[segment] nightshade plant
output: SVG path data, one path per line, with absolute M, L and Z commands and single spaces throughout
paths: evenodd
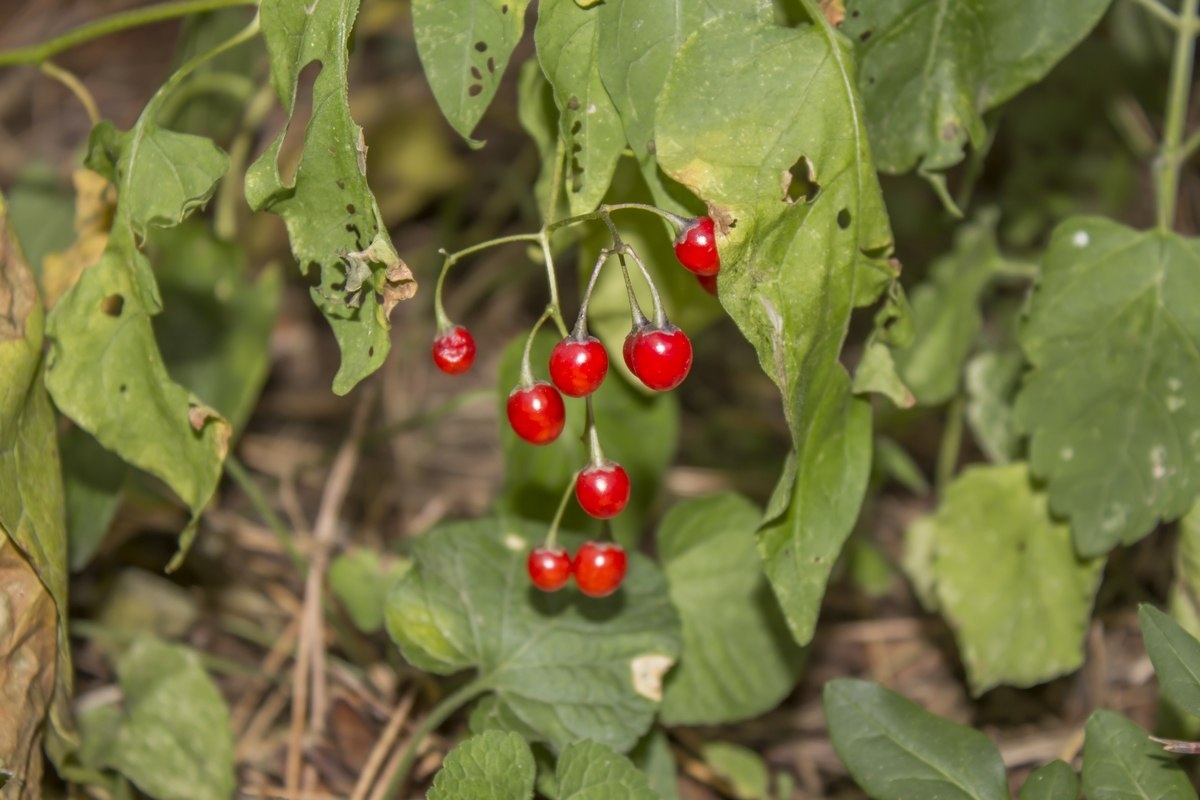
M 494 347 L 444 311 L 459 263 L 493 247 L 524 246 L 545 278 L 544 311 L 530 331 L 498 354 L 505 480 L 490 517 L 440 525 L 413 544 L 411 566 L 392 575 L 341 560 L 327 578 L 342 603 L 361 568 L 384 587 L 350 615 L 366 634 L 385 629 L 411 668 L 459 679 L 411 732 L 381 797 L 400 791 L 427 736 L 468 706 L 471 734 L 450 751 L 429 798 L 676 798 L 666 727 L 733 723 L 767 713 L 793 690 L 833 572 L 868 495 L 873 455 L 886 447 L 874 428 L 904 407 L 944 409 L 934 508 L 907 529 L 904 569 L 923 603 L 951 623 L 972 692 L 1036 685 L 1077 669 L 1107 554 L 1182 518 L 1181 553 L 1200 547 L 1200 243 L 1175 231 L 1181 174 L 1200 146 L 1200 131 L 1186 132 L 1200 0 L 963 0 L 539 0 L 428 0 L 410 2 L 421 67 L 446 120 L 469 144 L 506 74 L 516 73 L 518 113 L 543 163 L 533 192 L 541 227 L 441 253 L 428 341 L 438 369 L 458 376 Z M 367 143 L 350 113 L 350 42 L 360 0 L 181 0 L 109 17 L 42 43 L 0 53 L 0 67 L 35 65 L 70 87 L 95 117 L 78 182 L 83 224 L 73 249 L 28 265 L 0 202 L 0 558 L 10 596 L 30 597 L 16 637 L 0 622 L 0 674 L 20 657 L 45 668 L 4 689 L 26 707 L 0 720 L 0 784 L 20 798 L 39 796 L 43 747 L 64 781 L 157 797 L 227 798 L 235 793 L 234 750 L 226 706 L 192 650 L 143 640 L 113 656 L 124 703 L 73 709 L 66 577 L 94 554 L 134 473 L 160 480 L 189 511 L 170 570 L 185 558 L 223 473 L 244 486 L 249 478 L 229 452 L 263 384 L 280 280 L 271 270 L 252 283 L 236 243 L 238 203 L 283 219 L 295 260 L 341 352 L 332 391 L 347 394 L 386 363 L 392 311 L 418 290 L 366 179 Z M 996 211 L 968 202 L 988 150 L 1005 137 L 995 112 L 1042 78 L 1099 24 L 1110 13 L 1162 26 L 1173 38 L 1161 133 L 1152 161 L 1155 225 L 1140 231 L 1100 215 L 1060 218 L 1047 241 L 1026 240 L 1027 262 L 1001 252 Z M 732 492 L 655 506 L 681 429 L 678 395 L 701 364 L 692 345 L 720 304 L 780 394 L 789 453 L 763 508 Z M 870 798 L 1008 798 L 1006 770 L 987 736 L 938 719 L 881 686 L 847 678 L 828 683 L 823 700 L 834 748 Z M 85 86 L 51 60 L 74 45 L 155 20 L 222 11 L 242 26 L 178 66 L 127 131 L 99 118 Z M 1097 710 L 1083 738 L 1082 790 L 1087 797 L 1197 797 L 1180 768 L 1130 720 Z M 914 172 L 960 224 L 955 244 L 907 294 L 899 280 L 906 242 L 895 242 L 878 175 Z M 265 50 L 243 68 L 260 85 L 227 144 L 169 124 L 182 88 L 226 55 Z M 1170 617 L 1145 607 L 1141 627 L 1168 701 L 1200 716 L 1200 645 Z M 223 356 L 203 375 L 170 350 L 173 307 L 163 299 L 197 289 L 218 298 Z M 281 163 L 287 126 L 251 161 L 252 143 L 277 103 L 292 126 L 305 68 L 319 64 L 295 172 Z M 1081 781 L 1072 766 L 1055 761 L 1028 777 L 1021 798 L 1077 797 Z M 982 301 L 999 284 L 1031 290 L 1024 309 L 984 335 Z M 1196 631 L 1194 562 L 1182 562 L 1173 613 Z M 585 287 L 572 328 L 558 283 L 578 257 Z M 847 343 L 854 312 L 875 318 L 864 340 Z M 535 56 L 508 68 L 530 20 Z M 327 553 L 296 563 L 321 587 Z M 957 471 L 968 431 L 983 459 Z

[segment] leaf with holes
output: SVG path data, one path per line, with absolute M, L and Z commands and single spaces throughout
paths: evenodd
M 604 599 L 590 599 L 571 588 L 547 595 L 529 584 L 525 563 L 530 548 L 545 539 L 546 525 L 487 519 L 441 526 L 420 539 L 413 549 L 414 567 L 390 592 L 385 616 L 388 630 L 407 660 L 420 669 L 443 675 L 474 668 L 480 687 L 495 694 L 494 724 L 513 728 L 560 751 L 576 739 L 589 738 L 620 751 L 629 751 L 650 725 L 661 697 L 663 675 L 680 654 L 679 620 L 669 600 L 665 581 L 649 559 L 631 552 L 627 577 L 618 592 Z M 564 536 L 563 544 L 573 550 L 582 540 L 577 536 Z
M 1175 760 L 1149 738 L 1149 734 L 1139 726 L 1116 712 L 1097 709 L 1089 718 L 1085 727 L 1082 773 L 1084 796 L 1089 800 L 1124 800 L 1128 798 L 1152 798 L 1164 800 L 1193 800 L 1198 797 L 1186 774 Z
M 982 732 L 939 718 L 901 696 L 871 682 L 842 678 L 827 682 L 823 691 L 823 705 L 833 747 L 858 784 L 875 800 L 904 800 L 936 797 L 940 800 L 1005 800 L 1009 798 L 1004 765 L 996 748 Z
M 159 129 L 152 122 L 164 95 L 152 97 L 131 131 L 121 132 L 104 122 L 92 130 L 87 165 L 115 182 L 119 200 L 107 245 L 97 265 L 85 270 L 51 310 L 46 327 L 52 343 L 45 381 L 58 409 L 123 459 L 161 479 L 189 506 L 193 519 L 180 537 L 179 551 L 170 566 L 177 566 L 194 538 L 198 516 L 216 489 L 231 430 L 218 413 L 169 378 L 150 320 L 162 310 L 162 299 L 149 261 L 136 244 L 154 226 L 174 225 L 208 200 L 227 166 L 227 157 L 207 139 Z
M 316 62 L 321 68 L 312 85 L 313 114 L 305 130 L 303 150 L 292 181 L 288 182 L 280 172 L 278 160 L 287 130 L 283 130 L 246 172 L 246 196 L 254 210 L 268 210 L 284 218 L 294 256 L 304 274 L 317 270 L 320 283 L 309 290 L 312 298 L 331 326 L 341 349 L 342 363 L 332 385 L 336 393 L 345 394 L 383 363 L 390 347 L 389 316 L 395 305 L 416 293 L 416 283 L 406 264 L 399 258 L 381 221 L 377 203 L 366 181 L 366 147 L 361 131 L 350 115 L 347 84 L 348 41 L 359 0 L 329 0 L 308 5 L 287 0 L 264 0 L 260 8 L 262 30 L 267 46 L 273 84 L 292 125 L 302 71 Z
M 1016 422 L 1030 434 L 1030 461 L 1034 474 L 1046 481 L 1052 512 L 1070 519 L 1076 547 L 1085 557 L 1103 554 L 1119 543 L 1132 543 L 1151 531 L 1160 520 L 1174 520 L 1188 511 L 1200 488 L 1200 370 L 1200 241 L 1157 231 L 1139 232 L 1101 218 L 1074 218 L 1061 223 L 1053 235 L 1019 340 L 1032 367 L 1017 398 Z
M 535 776 L 535 764 L 533 754 L 524 740 L 517 734 L 499 731 L 488 731 L 463 740 L 448 753 L 427 795 L 428 800 L 530 800 L 533 795 Z
M 724 724 L 756 716 L 776 706 L 793 688 L 803 656 L 792 640 L 775 598 L 771 595 L 755 546 L 754 533 L 761 515 L 752 503 L 733 493 L 677 503 L 664 517 L 657 531 L 657 548 L 670 589 L 671 598 L 680 613 L 683 625 L 683 649 L 680 663 L 668 677 L 661 718 L 668 725 Z
M 867 125 L 880 170 L 899 174 L 919 165 L 923 172 L 943 170 L 961 161 L 966 143 L 979 148 L 986 134 L 983 113 L 1000 105 L 1030 84 L 1037 82 L 1095 26 L 1112 0 L 1075 0 L 1069 3 L 1047 3 L 1042 0 L 975 0 L 967 4 L 942 0 L 889 0 L 885 2 L 847 0 L 843 31 L 855 43 L 861 66 L 858 83 L 867 113 Z
M 513 50 L 522 37 L 525 14 L 530 0 L 413 0 L 412 11 L 414 32 L 419 56 L 427 78 L 440 107 L 454 129 L 475 147 L 484 143 L 470 139 L 471 134 L 493 99 Z
M 564 180 L 570 210 L 573 215 L 592 211 L 600 202 L 609 186 L 618 160 L 625 146 L 625 138 L 619 115 L 601 81 L 597 60 L 599 56 L 598 11 L 580 8 L 573 0 L 544 0 L 539 3 L 535 40 L 539 63 L 554 89 L 554 98 L 559 111 L 559 134 L 565 146 Z
M 1072 546 L 1069 527 L 1050 518 L 1045 496 L 1033 489 L 1025 464 L 999 467 L 970 467 L 949 485 L 932 521 L 933 581 L 940 607 L 954 628 L 973 692 L 979 694 L 1000 683 L 1028 687 L 1078 668 L 1084 659 L 1083 646 L 1104 559 L 1080 559 Z
M 1139 620 L 1147 652 L 1154 667 L 1159 686 L 1166 699 L 1194 716 L 1200 716 L 1200 642 L 1167 615 L 1151 606 L 1143 604 L 1139 609 Z
M 1080 782 L 1079 777 L 1069 765 L 1057 759 L 1037 769 L 1028 776 L 1022 786 L 1019 795 L 1019 800 L 1073 800 L 1079 796 Z
M 886 260 L 891 237 L 853 83 L 853 55 L 835 33 L 810 27 L 781 28 L 728 14 L 707 23 L 681 47 L 657 106 L 656 141 L 661 167 L 708 203 L 719 223 L 722 246 L 721 302 L 758 352 L 760 363 L 780 388 L 795 451 L 769 505 L 760 536 L 760 553 L 797 641 L 809 641 L 829 573 L 858 513 L 868 477 L 870 454 L 870 409 L 866 401 L 850 397 L 848 377 L 838 360 L 853 306 L 872 300 L 892 270 Z M 789 185 L 799 164 L 817 188 L 810 198 L 791 198 Z

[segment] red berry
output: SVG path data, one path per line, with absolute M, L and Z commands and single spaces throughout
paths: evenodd
M 555 592 L 567 584 L 572 572 L 571 559 L 566 550 L 560 547 L 539 546 L 534 548 L 530 553 L 527 560 L 527 570 L 532 584 L 542 591 Z
M 687 269 L 698 275 L 716 275 L 720 268 L 720 260 L 715 241 L 714 222 L 711 217 L 705 216 L 694 220 L 676 236 L 674 248 L 678 260 Z
M 472 366 L 476 353 L 476 345 L 472 335 L 464 326 L 455 326 L 437 336 L 434 340 L 432 348 L 432 357 L 437 367 L 444 372 L 452 375 L 464 373 Z
M 697 280 L 700 286 L 711 295 L 717 296 L 717 279 L 716 275 L 697 275 Z
M 629 499 L 631 486 L 627 472 L 616 462 L 606 462 L 600 466 L 590 466 L 581 471 L 576 480 L 575 493 L 578 501 L 583 510 L 591 516 L 600 519 L 607 519 L 615 516 L 623 510 Z
M 546 444 L 556 439 L 562 431 L 565 421 L 565 408 L 561 395 L 553 386 L 543 381 L 538 381 L 528 388 L 517 387 L 510 393 L 507 403 L 507 416 L 514 432 L 523 439 L 531 443 L 539 445 Z
M 623 548 L 616 543 L 590 542 L 584 544 L 577 553 L 573 561 L 572 568 L 577 585 L 582 593 L 591 597 L 605 597 L 615 592 L 623 581 L 627 568 L 627 557 Z
M 627 360 L 631 370 L 648 388 L 658 391 L 665 391 L 675 388 L 685 379 L 691 367 L 693 354 L 691 343 L 684 331 L 669 325 L 666 329 L 649 328 L 632 335 L 631 355 Z
M 624 341 L 622 351 L 624 362 L 631 372 L 634 372 L 633 353 L 637 337 L 646 329 L 644 328 L 631 330 Z
M 582 397 L 592 393 L 600 386 L 608 370 L 608 356 L 602 344 L 594 337 L 590 336 L 583 340 L 568 337 L 556 344 L 552 351 L 549 362 L 549 373 L 554 384 L 562 393 L 572 397 Z

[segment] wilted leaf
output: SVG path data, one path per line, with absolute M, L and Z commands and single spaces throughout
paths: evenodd
M 414 566 L 389 594 L 386 618 L 388 630 L 406 658 L 416 667 L 441 675 L 474 668 L 481 686 L 496 694 L 495 721 L 507 728 L 514 720 L 523 734 L 560 750 L 579 738 L 589 738 L 627 752 L 648 728 L 658 707 L 650 687 L 635 685 L 635 673 L 647 659 L 665 659 L 665 667 L 677 658 L 680 646 L 678 618 L 668 599 L 665 582 L 649 560 L 631 552 L 627 577 L 618 593 L 601 600 L 587 598 L 570 588 L 548 595 L 529 585 L 525 564 L 530 547 L 546 536 L 546 526 L 486 519 L 442 526 L 420 539 L 413 550 Z M 565 543 L 573 548 L 580 543 L 579 537 L 567 537 Z
M 983 114 L 1039 80 L 1097 24 L 1111 0 L 1078 0 L 1068 3 L 1047 3 L 1040 0 L 978 0 L 969 4 L 927 0 L 891 0 L 887 2 L 845 0 L 847 16 L 842 29 L 855 44 L 861 65 L 857 82 L 866 108 L 867 124 L 880 170 L 898 174 L 919 165 L 923 172 L 942 170 L 961 161 L 966 143 L 979 148 L 986 133 Z
M 1088 719 L 1085 730 L 1082 774 L 1084 795 L 1089 800 L 1126 800 L 1130 798 L 1153 798 L 1157 800 L 1187 800 L 1198 797 L 1187 776 L 1176 761 L 1151 740 L 1147 732 L 1118 713 L 1098 709 Z
M 1101 218 L 1073 218 L 1062 223 L 1053 235 L 1020 339 L 1032 368 L 1016 401 L 1017 422 L 1030 434 L 1030 461 L 1034 473 L 1046 481 L 1052 512 L 1070 519 L 1076 548 L 1085 556 L 1101 555 L 1119 543 L 1132 543 L 1148 533 L 1161 520 L 1175 520 L 1190 508 L 1200 486 L 1200 402 L 1200 356 L 1200 241 L 1154 231 L 1138 232 Z
M 833 747 L 858 784 L 875 800 L 906 800 L 936 797 L 940 800 L 1005 800 L 1009 798 L 1004 766 L 997 749 L 983 733 L 939 718 L 906 699 L 871 682 L 841 678 L 824 685 L 823 705 Z
M 793 689 L 803 655 L 792 641 L 776 601 L 767 584 L 756 550 L 754 533 L 761 514 L 753 504 L 737 495 L 726 494 L 678 503 L 664 516 L 657 533 L 658 551 L 674 603 L 683 621 L 683 647 L 679 665 L 668 676 L 661 717 L 667 725 L 723 724 L 749 718 L 773 708 Z
M 1079 558 L 1072 545 L 1069 527 L 1050 518 L 1045 496 L 1034 491 L 1024 463 L 1007 467 L 970 467 L 949 486 L 933 519 L 935 588 L 941 609 L 954 628 L 973 691 L 978 694 L 1000 683 L 1027 687 L 1075 669 L 1084 661 L 1083 644 L 1104 560 Z
M 292 125 L 301 70 L 315 62 L 322 67 L 312 86 L 312 116 L 305 131 L 304 148 L 291 185 L 285 182 L 276 160 L 287 132 L 285 128 L 246 173 L 246 194 L 251 207 L 280 215 L 287 226 L 292 251 L 304 275 L 317 268 L 319 284 L 310 289 L 311 298 L 326 317 L 341 348 L 342 363 L 332 385 L 336 394 L 345 394 L 382 364 L 390 348 L 388 313 L 393 305 L 416 293 L 416 281 L 392 245 L 365 177 L 366 146 L 360 129 L 350 116 L 347 83 L 348 43 L 359 0 L 330 0 L 309 5 L 288 0 L 264 0 L 260 7 L 262 30 L 269 54 L 272 81 Z
M 532 799 L 535 777 L 535 765 L 533 755 L 525 741 L 517 734 L 498 731 L 488 731 L 464 740 L 449 752 L 427 795 L 428 800 L 528 800 Z
M 114 186 L 107 178 L 87 168 L 75 170 L 73 178 L 76 193 L 74 217 L 75 240 L 64 251 L 47 253 L 43 265 L 41 283 L 46 296 L 45 300 L 47 307 L 53 306 L 62 295 L 76 283 L 84 270 L 95 265 L 99 261 L 107 246 L 117 200 Z
M 1020 791 L 1019 800 L 1075 800 L 1079 797 L 1080 783 L 1079 777 L 1071 767 L 1062 761 L 1056 760 L 1037 769 L 1027 777 Z
M 796 640 L 809 641 L 830 569 L 857 516 L 866 485 L 870 458 L 870 411 L 865 401 L 850 398 L 848 377 L 838 360 L 852 308 L 874 299 L 894 270 L 885 260 L 891 239 L 853 84 L 852 54 L 839 38 L 811 27 L 782 28 L 729 14 L 706 24 L 681 47 L 658 103 L 655 140 L 662 169 L 704 199 L 717 220 L 722 253 L 721 302 L 756 349 L 763 368 L 780 387 L 795 451 L 768 507 L 760 537 L 760 552 Z M 815 189 L 793 197 L 790 190 L 803 179 Z

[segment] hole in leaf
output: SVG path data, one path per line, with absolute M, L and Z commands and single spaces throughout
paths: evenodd
M 851 16 L 854 18 L 859 18 L 860 14 L 859 10 L 856 9 L 851 12 Z
M 375 353 L 375 349 L 374 346 L 370 346 L 368 350 L 368 355 L 369 357 L 373 357 Z
M 475 80 L 482 80 L 482 74 L 480 70 L 474 66 L 470 66 L 470 73 Z
M 487 44 L 483 41 L 477 41 L 474 46 L 477 51 L 481 53 L 486 52 L 488 48 Z
M 126 384 L 121 384 L 119 387 L 119 393 L 123 394 L 127 392 L 127 388 Z
M 114 317 L 119 317 L 122 313 L 124 302 L 123 296 L 119 294 L 112 294 L 105 298 L 101 302 L 101 309 L 104 314 Z
M 836 220 L 839 227 L 843 230 L 849 229 L 852 219 L 849 210 L 844 208 L 838 212 Z
M 488 72 L 494 74 L 495 72 L 495 60 L 490 56 L 487 60 L 486 65 Z
M 576 96 L 572 95 L 568 100 L 566 105 L 567 109 L 573 111 L 577 111 L 580 109 L 581 105 L 579 98 Z
M 816 180 L 815 170 L 807 157 L 801 155 L 783 176 L 783 200 L 791 205 L 797 202 L 812 202 L 820 191 L 821 186 Z
M 348 214 L 356 214 L 356 209 L 355 205 L 351 203 L 346 205 L 345 209 Z
M 312 115 L 313 87 L 324 65 L 318 61 L 312 61 L 301 70 L 297 79 L 296 102 L 281 146 L 278 152 L 277 165 L 281 177 L 285 185 L 291 185 L 294 181 L 295 175 L 303 149 L 305 135 Z
M 501 8 L 501 13 L 503 14 L 507 14 L 509 9 L 508 5 L 502 5 Z
M 479 84 L 472 84 L 468 89 L 469 96 L 473 97 L 477 96 L 482 93 L 483 87 Z
M 859 35 L 860 42 L 864 43 L 868 41 L 872 35 L 873 32 L 870 30 L 866 30 Z
M 574 136 L 578 135 L 582 130 L 582 122 L 578 120 L 571 127 L 570 133 Z
M 336 182 L 337 187 L 341 190 L 345 190 L 346 186 L 344 180 L 338 178 Z

